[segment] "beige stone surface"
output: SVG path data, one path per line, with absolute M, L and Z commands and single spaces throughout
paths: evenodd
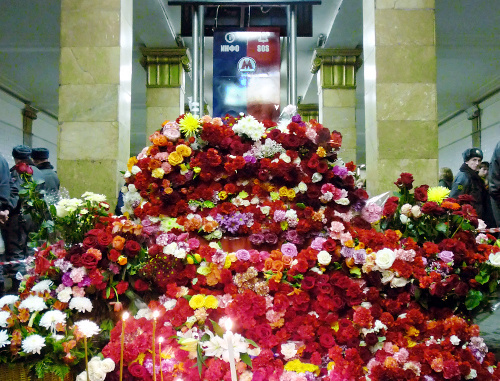
M 119 85 L 102 85 L 97 84 L 93 85 L 64 85 L 59 88 L 59 121 L 113 121 L 117 120 L 118 110 L 118 95 Z
M 433 10 L 414 10 L 410 11 L 400 10 L 384 9 L 375 11 L 375 15 L 376 45 L 435 45 L 435 15 Z
M 429 120 L 433 121 L 437 120 L 437 115 L 436 84 L 406 83 L 382 83 L 377 85 L 377 120 Z
M 323 103 L 323 107 L 356 107 L 356 89 L 322 89 Z
M 436 83 L 436 77 L 437 73 L 436 64 L 436 51 L 435 46 L 405 45 L 397 45 L 393 46 L 378 46 L 376 52 L 376 70 L 378 83 Z
M 58 157 L 63 160 L 81 159 L 86 160 L 112 160 L 117 158 L 118 153 L 119 137 L 118 122 L 64 122 L 60 123 L 58 141 L 59 150 Z
M 181 92 L 180 88 L 165 88 L 148 88 L 146 92 L 146 107 L 163 107 L 171 105 L 178 104 L 180 98 Z
M 96 9 L 109 10 L 120 10 L 120 6 L 123 0 L 108 0 L 104 1 L 100 0 L 61 0 L 61 6 L 62 10 L 67 11 L 80 11 Z
M 435 0 L 376 0 L 376 8 L 379 9 L 434 9 L 435 5 Z
M 346 148 L 342 147 L 339 152 L 339 157 L 341 157 L 344 162 L 347 163 L 351 161 L 356 164 L 356 155 L 357 151 L 356 148 Z
M 118 186 L 122 184 L 121 175 L 117 168 L 116 160 L 66 160 L 58 159 L 58 173 L 61 185 L 69 191 L 70 197 L 80 197 L 84 192 L 89 191 L 106 195 L 108 201 L 111 205 L 112 211 L 116 202 L 118 190 Z
M 438 145 L 436 144 L 438 137 L 438 129 L 436 121 L 378 121 L 379 158 L 384 159 L 433 159 L 438 157 Z
M 338 130 L 351 128 L 355 127 L 355 107 L 340 107 L 336 108 L 332 107 L 323 107 L 322 112 L 322 118 L 324 126 L 331 130 Z
M 81 47 L 98 46 L 107 47 L 120 45 L 120 14 L 114 9 L 109 10 L 98 7 L 84 10 L 66 11 L 62 8 L 61 15 L 61 36 L 60 43 L 62 47 Z
M 106 48 L 100 47 L 64 47 L 61 49 L 60 68 L 60 75 L 59 80 L 61 85 L 70 84 L 114 84 L 119 83 L 120 77 L 120 47 L 110 47 Z

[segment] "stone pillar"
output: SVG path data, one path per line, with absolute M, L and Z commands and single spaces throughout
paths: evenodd
M 58 171 L 62 186 L 68 189 L 71 197 L 78 197 L 86 191 L 105 194 L 111 205 L 115 204 L 119 187 L 124 184 L 120 171 L 125 171 L 130 152 L 131 78 L 132 74 L 132 48 L 133 42 L 132 25 L 133 21 L 132 0 L 111 0 L 107 1 L 87 0 L 61 0 L 61 42 L 59 104 Z
M 149 142 L 149 136 L 155 131 L 159 129 L 165 120 L 174 120 L 180 115 L 184 113 L 185 83 L 185 72 L 190 72 L 190 62 L 187 49 L 183 48 L 143 48 L 142 51 L 143 56 L 142 63 L 147 72 L 146 107 L 147 111 L 146 134 L 147 145 Z
M 438 172 L 438 136 L 437 113 L 435 25 L 435 17 L 434 0 L 363 0 L 363 13 L 365 100 L 366 156 L 367 189 L 371 195 L 395 190 L 394 183 L 402 171 L 414 174 L 415 185 L 427 184 L 432 186 L 437 184 Z
M 317 104 L 303 104 L 299 103 L 297 106 L 297 110 L 298 112 L 301 116 L 303 121 L 308 121 L 312 119 L 314 119 L 319 121 L 319 108 Z
M 356 101 L 356 78 L 355 74 L 360 65 L 360 61 L 361 49 L 324 49 L 320 48 L 315 50 L 315 54 L 311 70 L 313 74 L 317 72 L 319 103 L 319 122 L 331 130 L 336 130 L 341 133 L 343 138 L 342 145 L 339 155 L 345 162 L 351 161 L 356 162 L 356 121 L 355 117 Z
M 23 121 L 23 144 L 32 147 L 32 141 L 33 133 L 32 131 L 33 121 L 37 119 L 37 110 L 32 107 L 27 103 L 22 111 Z

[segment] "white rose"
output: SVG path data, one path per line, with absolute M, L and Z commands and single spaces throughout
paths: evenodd
M 286 360 L 288 360 L 292 358 L 296 355 L 297 351 L 294 343 L 286 343 L 281 345 L 281 352 Z
M 298 188 L 301 193 L 306 192 L 308 188 L 307 189 L 307 184 L 303 183 L 305 182 L 301 182 L 298 184 Z
M 384 270 L 382 273 L 382 277 L 381 282 L 384 284 L 386 284 L 390 282 L 394 277 L 394 272 L 393 272 L 389 270 Z
M 397 288 L 404 287 L 408 282 L 408 280 L 404 278 L 400 277 L 395 277 L 391 280 L 390 284 L 391 288 Z
M 337 200 L 335 200 L 336 203 L 342 205 L 349 205 L 349 203 L 350 203 L 348 198 L 343 197 Z
M 126 178 L 130 178 L 131 177 L 131 173 L 127 170 L 124 175 L 123 177 Z
M 269 215 L 270 209 L 270 207 L 268 206 L 264 206 L 260 208 L 262 213 L 265 215 Z
M 283 160 L 285 163 L 289 163 L 291 162 L 291 158 L 286 153 L 282 153 L 279 157 L 279 159 Z
M 411 208 L 411 213 L 415 218 L 419 218 L 422 214 L 420 207 L 417 205 L 416 205 Z
M 493 253 L 489 255 L 489 260 L 490 264 L 496 267 L 500 267 L 500 252 L 498 252 L 494 254 Z
M 323 250 L 324 251 L 320 251 L 317 256 L 318 263 L 322 265 L 326 265 L 330 264 L 332 257 L 328 252 Z
M 57 295 L 57 299 L 62 302 L 65 303 L 69 302 L 70 298 L 71 300 L 72 291 L 71 287 L 65 287 L 64 289 L 60 291 Z
M 390 268 L 394 262 L 396 258 L 395 254 L 391 249 L 385 248 L 381 250 L 380 250 L 376 253 L 376 257 L 375 262 L 378 267 L 384 270 L 386 270 Z
M 450 341 L 454 346 L 459 345 L 460 341 L 460 338 L 455 335 L 453 335 L 450 337 Z
M 321 181 L 323 177 L 320 173 L 316 172 L 312 175 L 311 181 L 314 183 Z
M 400 218 L 401 223 L 406 225 L 407 223 L 408 225 L 409 219 L 406 215 L 402 214 L 401 213 Z
M 409 215 L 412 209 L 412 205 L 408 204 L 404 204 L 401 208 L 401 213 L 406 216 L 410 216 Z

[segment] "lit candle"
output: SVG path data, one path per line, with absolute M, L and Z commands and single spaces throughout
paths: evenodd
M 86 374 L 87 381 L 90 381 L 89 377 L 88 360 L 88 354 L 87 341 L 87 337 L 88 336 L 84 335 L 84 344 L 85 356 Z
M 122 381 L 123 377 L 123 365 L 124 345 L 125 327 L 125 323 L 128 318 L 129 318 L 129 314 L 128 312 L 124 312 L 122 316 L 122 324 L 121 341 L 121 345 L 120 364 L 120 375 L 119 380 Z
M 154 311 L 153 314 L 153 323 L 152 340 L 152 344 L 153 350 L 152 354 L 153 360 L 153 381 L 156 381 L 156 361 L 155 338 L 156 322 L 159 315 L 159 313 L 158 311 Z
M 160 369 L 161 381 L 163 381 L 162 363 L 162 354 L 161 345 L 164 340 L 163 337 L 159 337 L 159 347 L 160 365 Z
M 225 324 L 226 326 L 226 339 L 228 347 L 229 365 L 230 363 L 231 380 L 233 381 L 237 381 L 237 376 L 235 362 L 234 354 L 233 341 L 233 334 L 231 330 L 232 326 L 232 321 L 229 319 L 227 319 Z

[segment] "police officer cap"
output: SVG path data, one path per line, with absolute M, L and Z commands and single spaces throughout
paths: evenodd
M 49 158 L 49 150 L 45 148 L 33 148 L 32 151 L 31 155 L 32 159 L 37 160 L 45 160 Z
M 466 150 L 462 153 L 462 154 L 464 161 L 465 162 L 466 162 L 475 157 L 481 158 L 480 159 L 481 161 L 483 157 L 483 153 L 481 149 L 477 148 L 471 148 Z
M 31 148 L 25 145 L 18 145 L 13 148 L 12 155 L 15 159 L 24 160 L 29 159 L 32 151 Z

